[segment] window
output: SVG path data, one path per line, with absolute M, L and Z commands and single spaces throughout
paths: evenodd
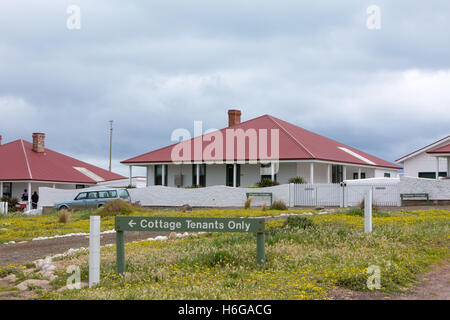
M 332 183 L 339 183 L 343 181 L 343 166 L 341 165 L 332 165 Z
M 98 197 L 98 192 L 89 192 L 88 195 L 88 199 L 97 199 Z
M 109 194 L 111 198 L 117 198 L 117 191 L 109 191 Z
M 85 187 L 85 185 L 77 184 L 76 187 L 76 189 L 84 189 Z
M 110 192 L 106 191 L 100 191 L 99 194 L 99 198 L 110 198 Z
M 358 179 L 358 172 L 354 172 L 353 175 L 353 179 L 356 180 Z M 361 179 L 365 179 L 366 178 L 366 174 L 365 172 L 361 172 Z
M 74 199 L 77 200 L 82 200 L 87 198 L 87 193 L 85 192 L 81 193 Z
M 163 165 L 155 165 L 155 185 L 162 185 L 162 171 Z M 163 185 L 167 186 L 168 184 L 168 178 L 167 180 L 168 172 L 168 165 L 164 165 L 165 167 L 165 184 Z
M 121 190 L 119 194 L 119 197 L 122 199 L 127 199 L 129 198 L 129 194 L 127 190 L 123 189 L 125 190 Z
M 386 178 L 390 178 L 391 176 L 391 174 L 389 173 L 384 173 L 384 177 Z
M 233 173 L 234 171 L 233 166 L 235 165 L 231 164 L 227 164 L 226 167 L 226 185 L 229 186 L 233 187 Z M 236 164 L 236 187 L 239 187 L 240 185 L 240 164 Z
M 266 164 L 261 164 L 260 172 L 261 180 L 264 179 L 268 179 L 272 180 L 271 168 L 272 164 L 273 163 L 270 163 Z M 274 174 L 274 181 L 277 181 L 277 174 Z
M 419 172 L 418 175 L 419 178 L 423 178 L 436 179 L 436 173 L 434 172 Z M 447 172 L 439 172 L 439 177 L 445 177 L 447 176 Z
M 11 198 L 12 194 L 12 183 L 3 183 L 3 193 L 4 194 L 0 195 L 0 198 L 4 196 L 6 196 L 10 198 Z
M 199 179 L 199 186 L 204 187 L 206 186 L 206 164 L 201 164 L 199 167 Z M 192 184 L 193 186 L 197 185 L 197 166 L 198 165 L 194 164 L 192 166 Z

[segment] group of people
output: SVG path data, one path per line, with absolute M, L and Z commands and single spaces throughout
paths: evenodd
M 37 209 L 37 205 L 39 200 L 39 197 L 36 191 L 35 191 L 31 197 L 32 210 L 33 209 Z M 21 200 L 24 201 L 28 201 L 28 194 L 27 189 L 25 189 L 23 194 L 22 195 Z

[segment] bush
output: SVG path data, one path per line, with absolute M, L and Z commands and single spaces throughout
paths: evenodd
M 58 222 L 61 223 L 65 223 L 69 222 L 72 215 L 72 214 L 69 210 L 65 209 L 62 209 L 58 211 Z
M 110 201 L 108 202 L 103 206 L 98 209 L 94 212 L 95 215 L 106 216 L 127 215 L 131 214 L 134 210 L 133 206 L 129 203 L 119 199 L 115 199 L 117 200 Z
M 184 204 L 181 208 L 181 211 L 184 212 L 188 211 L 192 211 L 192 207 L 188 204 Z
M 314 225 L 314 223 L 312 219 L 307 217 L 291 216 L 289 216 L 286 222 L 286 225 L 290 227 L 297 228 L 305 229 Z
M 286 205 L 283 201 L 279 200 L 274 200 L 270 208 L 272 210 L 286 210 L 288 209 Z
M 246 209 L 250 209 L 251 203 L 253 199 L 254 198 L 250 197 L 245 201 L 244 208 Z
M 289 179 L 289 183 L 298 184 L 305 184 L 306 182 L 304 178 L 300 176 L 296 176 L 298 177 L 294 177 Z
M 267 206 L 265 202 L 264 203 L 261 209 L 262 211 L 266 211 L 267 210 Z
M 256 184 L 259 187 L 267 187 L 279 185 L 279 182 L 271 180 L 270 178 L 262 178 L 261 181 Z

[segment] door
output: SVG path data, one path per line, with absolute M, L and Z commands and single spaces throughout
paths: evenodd
M 87 193 L 88 192 L 83 192 L 79 194 L 78 195 L 70 204 L 71 208 L 72 209 L 76 209 L 80 210 L 85 208 L 86 207 Z
M 232 164 L 227 164 L 226 167 L 226 185 L 229 186 L 233 187 L 233 176 L 234 168 L 233 170 L 234 165 Z M 240 185 L 240 164 L 236 164 L 236 187 L 239 187 Z
M 88 195 L 86 202 L 86 208 L 97 208 L 99 204 L 98 193 L 99 192 L 89 192 Z

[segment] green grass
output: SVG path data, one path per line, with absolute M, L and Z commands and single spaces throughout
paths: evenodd
M 374 217 L 372 234 L 363 233 L 364 218 L 355 214 L 343 212 L 330 215 L 313 216 L 308 219 L 290 218 L 288 222 L 274 221 L 267 223 L 266 242 L 266 267 L 258 268 L 256 262 L 256 240 L 254 234 L 206 234 L 200 237 L 179 239 L 175 241 L 144 241 L 126 244 L 127 273 L 122 276 L 115 275 L 115 247 L 102 248 L 101 285 L 95 288 L 42 295 L 42 299 L 258 299 L 327 299 L 332 288 L 339 286 L 358 291 L 369 291 L 366 284 L 368 278 L 367 267 L 374 265 L 381 269 L 381 291 L 388 293 L 396 291 L 417 279 L 417 274 L 426 271 L 431 264 L 449 258 L 450 230 L 450 211 L 446 210 L 394 212 L 386 216 Z M 87 281 L 88 254 L 79 254 L 61 261 L 65 265 L 80 265 L 82 272 L 82 280 Z M 61 283 L 68 276 L 61 272 Z M 229 215 L 234 216 L 231 209 Z

